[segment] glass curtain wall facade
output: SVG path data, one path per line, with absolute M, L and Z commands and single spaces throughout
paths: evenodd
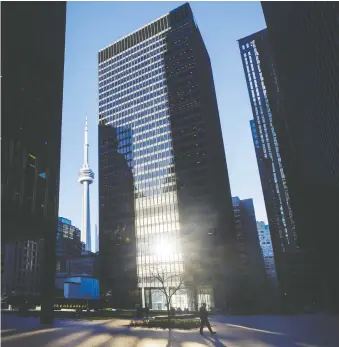
M 203 245 L 197 246 L 199 230 L 197 215 L 199 204 L 197 199 L 194 205 L 186 199 L 187 210 L 183 212 L 184 197 L 188 198 L 203 187 L 204 193 L 200 192 L 200 205 L 205 207 L 206 220 L 214 220 L 214 224 L 204 228 L 204 237 L 209 239 L 209 248 L 219 237 L 223 239 L 229 230 L 226 222 L 222 231 L 216 221 L 219 210 L 211 212 L 201 198 L 207 197 L 208 184 L 212 194 L 217 190 L 215 186 L 211 187 L 211 177 L 207 175 L 207 152 L 201 140 L 208 127 L 213 128 L 219 121 L 210 67 L 206 66 L 210 91 L 205 96 L 205 108 L 214 103 L 209 115 L 211 124 L 205 126 L 201 110 L 203 87 L 199 86 L 205 76 L 197 67 L 199 59 L 204 60 L 206 53 L 189 5 L 185 4 L 99 52 L 99 140 L 100 250 L 103 285 L 114 293 L 124 280 L 126 272 L 121 274 L 120 280 L 114 276 L 113 266 L 106 259 L 121 259 L 117 267 L 127 266 L 130 270 L 130 290 L 135 285 L 141 295 L 141 303 L 157 309 L 165 309 L 165 298 L 157 289 L 160 285 L 153 274 L 160 272 L 169 290 L 173 290 L 185 276 L 185 288 L 173 296 L 172 305 L 181 308 L 192 307 L 205 300 L 209 306 L 214 306 L 214 289 L 211 281 L 199 281 L 199 290 L 189 291 L 185 274 L 187 267 L 187 254 L 195 253 L 186 246 L 194 244 L 200 252 Z M 219 122 L 218 127 L 216 134 L 218 143 L 211 145 L 222 169 L 215 174 L 217 182 L 223 180 L 219 187 L 224 194 L 222 208 L 231 207 L 228 179 Z M 129 247 L 131 256 L 128 261 L 112 249 Z M 124 241 L 124 246 L 114 240 L 117 233 Z M 193 216 L 189 225 L 184 216 Z M 188 237 L 194 230 L 196 240 Z M 197 182 L 193 182 L 192 173 L 196 173 Z M 182 160 L 186 154 L 185 166 Z M 125 209 L 120 205 L 125 201 Z M 192 179 L 187 182 L 188 174 Z M 111 242 L 112 247 L 106 246 Z
M 269 44 L 267 30 L 265 29 L 242 39 L 238 41 L 254 118 L 250 122 L 253 139 L 264 196 L 268 216 L 277 272 L 284 301 L 287 297 L 296 306 L 304 286 L 298 278 L 300 278 L 300 271 L 304 273 L 302 257 L 299 247 L 291 203 L 278 143 L 272 117 L 281 99 L 276 71 Z M 268 95 L 268 86 L 271 91 Z
M 337 248 L 339 241 L 339 216 L 338 212 L 339 200 L 339 70 L 339 2 L 324 2 L 282 3 L 261 2 L 267 26 L 271 49 L 273 54 L 279 81 L 280 92 L 283 98 L 273 119 L 281 151 L 295 219 L 300 248 L 308 254 L 308 261 L 311 265 L 312 288 L 316 289 L 312 301 L 327 309 L 339 311 L 339 255 Z
M 142 297 L 146 298 L 144 289 L 159 286 L 152 275 L 157 268 L 178 276 L 183 272 L 183 261 L 178 237 L 179 229 L 178 210 L 173 157 L 173 149 L 171 140 L 164 56 L 166 49 L 166 33 L 169 29 L 168 18 L 166 16 L 129 37 L 131 42 L 120 41 L 111 49 L 122 49 L 121 53 L 99 64 L 99 77 L 100 99 L 99 104 L 100 124 L 113 128 L 112 140 L 117 140 L 116 156 L 120 155 L 120 169 L 123 165 L 130 176 L 129 181 L 131 196 L 134 199 L 130 218 L 134 217 L 134 223 L 125 222 L 133 229 L 137 243 L 135 252 L 138 287 L 142 289 Z M 106 170 L 108 185 L 114 187 L 119 178 L 120 171 L 114 178 L 110 174 L 114 172 Z M 152 302 L 158 306 L 164 305 L 164 299 L 160 293 L 153 293 Z M 132 45 L 132 39 L 141 41 L 126 51 L 119 47 L 123 43 Z M 127 192 L 123 190 L 120 195 L 114 194 L 112 199 L 126 198 Z M 177 281 L 173 276 L 173 282 L 167 283 L 167 286 L 175 286 Z M 113 167 L 119 162 L 114 156 L 111 160 Z M 100 228 L 106 228 L 100 221 Z
M 264 44 L 268 45 L 267 31 L 264 30 L 255 34 L 239 40 L 239 45 L 247 84 L 253 113 L 254 117 L 251 128 L 252 130 L 254 122 L 256 132 L 255 134 L 257 142 L 255 146 L 260 148 L 265 159 L 271 159 L 273 179 L 275 186 L 275 190 L 278 201 L 276 215 L 281 247 L 284 251 L 296 247 L 296 241 L 295 224 L 293 219 L 288 190 L 286 183 L 284 171 L 281 160 L 280 153 L 275 131 L 272 120 L 272 115 L 271 108 L 267 93 L 262 71 L 261 60 L 264 60 L 264 64 L 269 64 L 274 75 L 274 70 L 273 61 L 269 61 L 268 52 L 260 52 L 260 45 Z M 259 46 L 258 51 L 258 41 L 260 41 Z

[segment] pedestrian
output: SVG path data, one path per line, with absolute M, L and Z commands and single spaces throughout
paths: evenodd
M 200 334 L 203 335 L 203 330 L 204 326 L 207 326 L 211 334 L 216 334 L 216 332 L 212 331 L 212 329 L 208 319 L 208 313 L 206 307 L 206 303 L 203 303 L 201 307 L 200 308 Z

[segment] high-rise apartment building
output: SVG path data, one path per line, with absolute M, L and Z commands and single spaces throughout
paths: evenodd
M 44 239 L 44 253 L 48 255 L 44 259 L 41 270 L 43 278 L 41 282 L 42 302 L 42 321 L 50 320 L 53 304 L 52 295 L 54 286 L 55 268 L 55 253 L 58 211 L 60 160 L 64 57 L 65 39 L 66 2 L 2 2 L 1 7 L 1 69 L 2 73 L 1 82 L 1 229 L 2 243 L 32 240 Z
M 158 291 L 159 284 L 154 277 L 154 270 L 161 269 L 170 280 L 165 283 L 169 287 L 175 287 L 183 275 L 185 279 L 185 289 L 174 295 L 172 305 L 178 307 L 193 307 L 205 300 L 209 306 L 223 306 L 231 294 L 232 282 L 230 277 L 232 268 L 233 216 L 231 196 L 217 104 L 210 60 L 199 30 L 194 20 L 190 6 L 185 4 L 113 44 L 99 52 L 99 199 L 100 251 L 103 291 L 125 293 L 137 287 L 141 293 L 141 302 L 156 308 L 165 308 L 165 299 Z
M 264 197 L 268 218 L 272 243 L 274 252 L 275 262 L 283 299 L 293 305 L 303 305 L 302 300 L 305 296 L 303 292 L 307 283 L 301 274 L 309 271 L 304 268 L 303 255 L 299 247 L 288 188 L 285 176 L 284 168 L 273 122 L 275 112 L 281 100 L 281 96 L 273 57 L 270 48 L 267 30 L 263 30 L 243 38 L 238 41 L 253 114 L 253 119 L 250 123 Z
M 238 259 L 237 276 L 238 282 L 239 280 L 237 301 L 233 305 L 232 309 L 251 310 L 256 310 L 262 307 L 264 300 L 266 280 L 265 269 L 263 255 L 260 245 L 256 223 L 255 211 L 252 199 L 239 199 L 239 197 L 233 197 L 232 200 L 234 213 L 236 236 L 236 246 Z M 250 292 L 247 288 L 251 288 Z
M 339 216 L 338 212 L 339 200 L 339 84 L 339 6 L 337 2 L 274 3 L 262 1 L 262 6 L 267 25 L 271 50 L 273 55 L 278 79 L 281 101 L 277 106 L 277 111 L 273 118 L 279 144 L 289 190 L 300 248 L 308 255 L 307 262 L 311 264 L 313 281 L 308 288 L 317 288 L 317 293 L 312 299 L 317 303 L 321 303 L 331 309 L 339 310 L 339 255 L 337 251 L 339 240 Z M 267 92 L 271 94 L 271 87 Z
M 74 257 L 80 256 L 82 251 L 81 240 L 81 233 L 79 229 L 72 225 L 72 221 L 62 217 L 58 217 L 58 227 L 56 245 L 56 254 L 57 258 L 56 265 L 56 272 L 66 272 L 66 268 L 67 260 Z

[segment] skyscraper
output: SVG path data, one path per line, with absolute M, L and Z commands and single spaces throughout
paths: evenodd
M 339 7 L 338 2 L 273 3 L 269 2 L 261 2 L 267 25 L 271 50 L 274 57 L 281 97 L 281 101 L 273 118 L 288 184 L 300 248 L 309 255 L 308 261 L 312 266 L 313 283 L 310 288 L 320 287 L 314 301 L 321 301 L 329 308 L 339 310 L 339 256 L 337 250 L 339 239 L 339 216 L 338 212 L 339 200 L 339 73 Z M 270 87 L 267 93 L 271 93 Z
M 41 271 L 42 313 L 42 322 L 50 321 L 52 312 L 55 269 L 55 254 L 58 211 L 62 108 L 66 10 L 66 2 L 1 2 L 1 48 L 2 54 L 1 101 L 1 182 L 2 186 L 1 197 L 1 231 L 2 243 L 44 239 L 44 254 Z
M 102 268 L 102 285 L 108 290 L 126 292 L 123 279 L 128 275 L 131 290 L 134 284 L 140 290 L 142 303 L 157 308 L 165 308 L 165 298 L 158 292 L 159 283 L 154 279 L 153 269 L 161 267 L 172 280 L 167 282 L 167 287 L 175 287 L 181 277 L 185 276 L 185 290 L 178 292 L 173 299 L 172 305 L 180 307 L 194 307 L 203 300 L 209 305 L 220 307 L 228 300 L 232 286 L 231 269 L 234 236 L 232 203 L 214 84 L 209 57 L 189 5 L 185 4 L 116 42 L 99 52 L 99 143 L 100 253 Z M 192 267 L 199 264 L 201 271 Z
M 253 119 L 250 123 L 264 197 L 269 222 L 270 230 L 278 276 L 284 298 L 296 305 L 304 288 L 299 271 L 304 272 L 301 268 L 302 264 L 302 256 L 299 248 L 288 188 L 285 177 L 284 167 L 280 154 L 280 150 L 275 131 L 273 120 L 276 107 L 281 101 L 281 97 L 273 59 L 266 29 L 238 40 L 253 115 Z M 270 93 L 266 92 L 270 87 Z
M 248 311 L 261 309 L 264 303 L 266 279 L 263 255 L 260 245 L 256 223 L 255 211 L 252 199 L 239 199 L 239 197 L 233 197 L 232 200 L 233 205 L 236 231 L 236 243 L 238 260 L 237 277 L 239 284 L 238 297 L 232 308 Z M 247 288 L 251 288 L 250 292 Z
M 93 183 L 94 177 L 94 173 L 89 166 L 88 149 L 89 146 L 88 141 L 88 131 L 87 116 L 86 118 L 85 129 L 84 152 L 84 161 L 83 165 L 80 170 L 79 175 L 78 181 L 83 185 L 83 193 L 82 216 L 82 239 L 85 243 L 86 250 L 90 251 L 92 250 L 91 237 L 90 211 L 90 200 L 89 185 Z

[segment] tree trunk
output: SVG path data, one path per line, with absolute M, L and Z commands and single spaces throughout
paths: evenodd
M 170 304 L 168 299 L 166 299 L 167 304 L 166 302 L 168 317 L 168 323 L 170 323 Z

